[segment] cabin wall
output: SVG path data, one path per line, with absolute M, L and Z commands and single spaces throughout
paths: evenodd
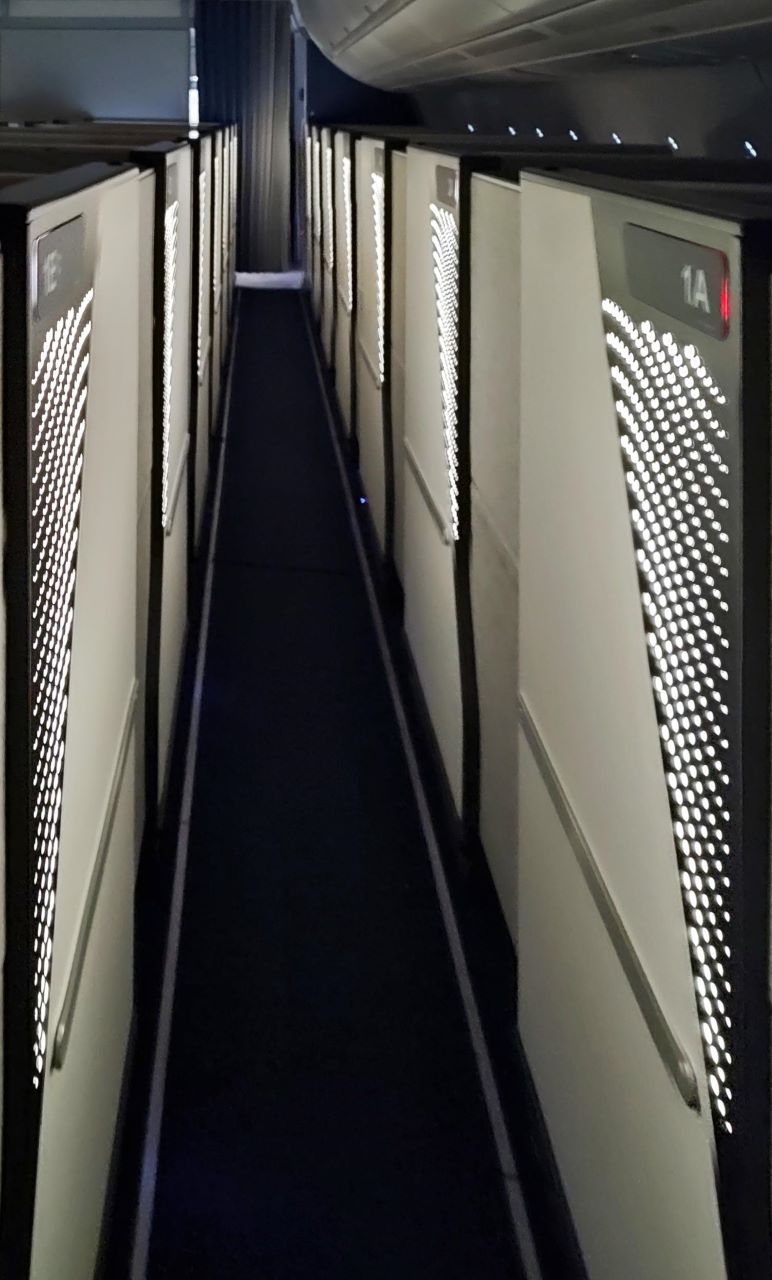
M 179 118 L 188 116 L 190 0 L 0 0 L 0 116 L 8 119 L 65 118 L 80 116 Z

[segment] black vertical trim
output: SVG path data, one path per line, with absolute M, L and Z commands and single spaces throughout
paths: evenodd
M 165 257 L 166 164 L 165 160 L 155 167 L 153 255 L 152 448 L 150 518 L 150 553 L 145 710 L 145 786 L 147 831 L 153 832 L 158 825 L 160 796 L 159 773 L 160 762 L 159 727 L 160 658 L 164 535 L 161 518 L 163 452 L 163 383 L 164 361 Z
M 357 141 L 359 135 L 349 134 L 349 153 L 351 168 L 352 271 L 352 308 L 349 329 L 349 435 L 352 443 L 358 442 L 358 419 L 357 352 L 358 280 L 358 220 L 357 177 Z
M 3 230 L 3 386 L 3 492 L 5 527 L 6 678 L 5 683 L 5 817 L 6 953 L 4 958 L 2 1180 L 0 1196 L 0 1269 L 3 1275 L 21 1280 L 30 1273 L 42 1091 L 33 1087 L 34 990 L 32 957 L 34 953 L 34 867 L 30 852 L 32 752 L 31 745 L 30 563 L 29 344 L 27 225 L 24 210 L 7 213 Z
M 731 909 L 734 1059 L 733 1133 L 717 1132 L 719 1196 L 730 1280 L 772 1275 L 772 1238 L 770 1227 L 770 1021 L 769 993 L 770 809 L 770 417 L 772 406 L 770 392 L 770 276 L 769 231 L 747 227 L 743 237 L 740 438 L 742 477 L 740 768 L 736 797 L 738 817 L 734 824 Z
M 471 587 L 471 559 L 472 547 L 470 405 L 471 363 L 471 185 L 472 165 L 463 158 L 459 163 L 458 219 L 459 225 L 458 350 L 457 399 L 458 493 L 459 537 L 455 544 L 454 574 L 462 704 L 462 822 L 465 845 L 471 854 L 479 849 L 480 796 L 480 717 Z

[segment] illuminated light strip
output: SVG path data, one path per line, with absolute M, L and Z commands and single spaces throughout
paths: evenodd
M 177 250 L 179 215 L 179 200 L 175 201 L 166 208 L 164 224 L 164 311 L 163 352 L 163 404 L 161 516 L 162 528 L 166 528 L 168 513 L 169 489 L 169 466 L 173 369 L 174 317 L 176 296 Z
M 321 174 L 321 143 L 316 137 L 313 141 L 313 231 L 314 239 L 319 241 L 321 237 L 321 198 L 320 194 Z
M 727 403 L 694 346 L 681 347 L 670 333 L 659 334 L 647 320 L 639 327 L 619 305 L 605 298 L 602 307 L 632 522 L 653 691 L 657 710 L 706 1070 L 714 1118 L 720 1129 L 732 1133 L 732 1037 L 728 892 L 731 872 L 730 815 L 730 715 L 727 703 L 729 632 L 725 553 L 728 502 L 721 480 L 730 473 L 720 450 L 727 433 L 716 411 Z
M 214 228 L 214 244 L 216 247 L 218 238 L 221 237 L 222 209 L 221 178 L 221 171 L 220 156 L 216 155 L 214 161 L 214 200 L 213 204 Z M 219 300 L 222 272 L 222 258 L 220 253 L 213 251 L 213 258 L 215 297 Z
M 45 335 L 43 351 L 30 384 L 41 388 L 31 413 L 31 485 L 30 489 L 32 685 L 31 690 L 33 889 L 33 980 L 34 998 L 33 1031 L 33 1087 L 40 1089 L 46 1058 L 57 868 L 59 849 L 69 673 L 70 669 L 87 399 L 93 290 L 87 292 L 77 307 L 71 308 Z
M 373 172 L 371 177 L 375 255 L 377 316 L 378 373 L 380 386 L 383 385 L 385 377 L 385 293 L 386 289 L 385 270 L 385 179 L 383 173 Z
M 199 271 L 198 294 L 197 335 L 197 369 L 199 381 L 203 378 L 203 324 L 206 235 L 206 210 L 207 178 L 206 171 L 202 170 L 199 175 Z
M 352 200 L 352 168 L 350 156 L 343 155 L 342 160 L 342 180 L 344 211 L 344 219 L 346 262 L 346 309 L 349 315 L 353 312 L 354 300 L 353 261 L 353 223 Z
M 333 270 L 335 259 L 334 232 L 334 185 L 333 152 L 331 145 L 327 145 L 325 149 L 325 195 L 327 224 L 329 228 L 329 233 L 325 238 L 326 259 L 328 267 Z
M 450 503 L 450 523 L 453 539 L 459 539 L 458 419 L 457 415 L 458 383 L 459 233 L 455 218 L 450 210 L 433 202 L 430 207 L 436 311 L 439 347 L 443 424 Z

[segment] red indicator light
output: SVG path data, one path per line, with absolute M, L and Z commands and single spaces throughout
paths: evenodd
M 730 313 L 730 299 L 729 276 L 728 265 L 725 260 L 721 286 L 720 301 L 720 308 L 724 334 L 725 337 L 729 333 Z

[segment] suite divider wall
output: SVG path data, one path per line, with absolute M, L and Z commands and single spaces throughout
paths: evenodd
M 522 386 L 520 516 L 519 971 L 521 1032 L 590 1275 L 739 1277 L 769 1272 L 769 472 L 772 189 L 619 182 L 606 177 L 525 175 L 522 189 Z M 557 1066 L 571 1063 L 571 1090 Z
M 164 803 L 187 623 L 188 539 L 188 482 L 191 335 L 192 231 L 192 155 L 188 144 L 154 143 L 140 147 L 59 138 L 55 143 L 37 131 L 25 147 L 21 138 L 0 148 L 0 163 L 31 171 L 53 171 L 99 155 L 116 163 L 129 160 L 153 177 L 153 183 L 144 188 L 143 223 L 153 228 L 153 235 L 141 242 L 141 274 L 149 312 L 140 335 L 139 395 L 142 412 L 139 447 L 137 642 L 142 704 L 137 740 L 143 763 L 144 808 L 150 828 L 154 827 Z M 153 323 L 153 315 L 162 317 L 162 323 Z
M 141 176 L 134 166 L 94 164 L 41 177 L 0 176 L 0 251 L 2 255 L 2 422 L 4 558 L 3 683 L 3 1041 L 2 1193 L 0 1200 L 0 1263 L 8 1276 L 81 1278 L 94 1273 L 133 1005 L 133 886 L 141 822 L 135 785 L 135 739 L 140 702 L 135 637 L 139 399 Z M 73 1230 L 72 1203 L 78 1204 L 77 1230 Z

